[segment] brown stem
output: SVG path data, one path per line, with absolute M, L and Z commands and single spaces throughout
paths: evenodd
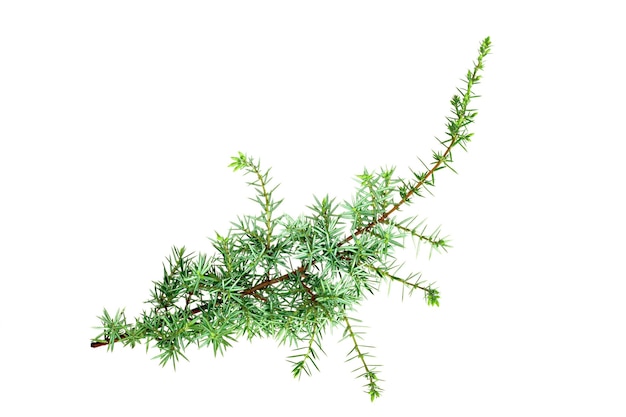
M 371 222 L 367 225 L 357 230 L 355 233 L 348 236 L 337 245 L 341 246 L 353 239 L 353 237 L 363 234 L 370 230 L 377 224 L 383 222 L 415 193 L 435 171 L 442 164 L 442 159 L 446 157 L 455 143 L 455 140 L 452 140 L 450 145 L 446 150 L 443 156 L 428 172 L 424 178 L 420 181 L 406 194 L 404 198 L 397 203 L 389 210 L 376 220 Z M 314 261 L 308 265 L 303 265 L 296 269 L 279 277 L 266 280 L 252 287 L 240 292 L 241 295 L 251 295 L 259 299 L 266 301 L 265 297 L 256 294 L 257 291 L 272 285 L 286 280 L 291 276 L 295 274 L 303 276 L 307 268 L 313 265 Z M 91 347 L 95 348 L 108 345 L 111 341 L 95 341 L 91 343 Z M 315 300 L 315 295 L 309 287 L 302 283 L 306 290 L 312 296 L 312 300 Z M 197 307 L 191 310 L 191 314 L 194 315 L 201 312 L 201 308 Z M 127 334 L 113 340 L 116 342 L 126 338 Z
M 248 289 L 244 290 L 239 293 L 242 295 L 251 295 L 259 290 L 280 282 L 287 280 L 291 275 L 296 274 L 300 275 L 304 273 L 308 266 L 303 265 L 298 268 L 294 270 L 279 277 L 267 280 L 264 281 Z
M 367 232 L 377 224 L 385 222 L 390 215 L 399 209 L 402 204 L 406 203 L 411 196 L 416 193 L 419 188 L 425 184 L 426 180 L 432 176 L 449 154 L 452 148 L 456 143 L 459 137 L 458 134 L 453 138 L 451 138 L 449 145 L 444 153 L 422 179 L 411 188 L 403 198 L 390 209 L 375 220 L 357 230 L 339 243 L 338 246 L 344 245 L 355 237 Z M 266 301 L 265 297 L 256 294 L 257 291 L 272 285 L 286 280 L 291 276 L 296 274 L 304 277 L 306 269 L 313 265 L 314 261 L 307 265 L 302 265 L 296 269 L 279 277 L 266 280 L 252 287 L 240 292 L 241 295 L 251 295 L 259 299 Z M 91 343 L 91 347 L 95 348 L 108 345 L 111 341 L 95 341 Z M 302 283 L 314 302 L 316 296 L 308 286 L 302 282 Z M 191 310 L 191 314 L 194 315 L 202 311 L 201 307 L 197 307 Z M 116 342 L 126 338 L 127 334 L 113 340 Z M 421 289 L 425 289 L 418 286 Z
M 101 341 L 97 341 L 99 342 L 91 342 L 91 345 L 89 345 L 93 348 L 95 348 L 108 345 L 111 342 L 107 341 L 103 342 Z M 126 337 L 125 336 L 124 334 L 122 337 L 115 339 L 115 342 L 117 342 Z
M 427 173 L 425 177 L 421 180 L 406 194 L 404 198 L 397 203 L 388 211 L 383 214 L 378 219 L 359 229 L 355 233 L 348 236 L 337 245 L 341 246 L 353 239 L 354 237 L 367 232 L 372 229 L 375 225 L 384 221 L 413 195 L 435 171 L 441 165 L 442 161 L 450 152 L 452 147 L 456 141 L 452 140 L 442 157 Z M 286 280 L 291 276 L 295 274 L 303 276 L 307 268 L 313 265 L 314 261 L 308 265 L 303 265 L 296 269 L 279 277 L 266 280 L 252 287 L 240 292 L 241 295 L 251 295 L 259 299 L 266 301 L 265 297 L 256 294 L 257 291 L 272 285 Z M 108 345 L 111 341 L 95 341 L 91 343 L 91 347 L 95 348 Z M 315 295 L 309 287 L 302 283 L 309 294 L 311 294 L 312 300 L 315 300 Z M 201 312 L 201 308 L 197 307 L 191 310 L 191 314 L 194 315 Z M 123 335 L 115 339 L 115 342 L 125 339 L 128 335 Z

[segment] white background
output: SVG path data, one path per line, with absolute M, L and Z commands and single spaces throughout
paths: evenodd
M 624 416 L 626 412 L 624 225 L 624 44 L 626 33 L 618 2 L 334 1 L 175 2 L 155 1 L 4 1 L 0 6 L 0 289 L 0 370 L 2 415 L 276 415 L 528 416 L 581 415 Z M 88 348 L 103 307 L 139 314 L 172 244 L 212 253 L 207 237 L 228 230 L 230 220 L 254 210 L 244 178 L 226 167 L 238 150 L 260 158 L 280 185 L 276 196 L 285 198 L 283 210 L 296 217 L 316 195 L 350 199 L 356 174 L 366 167 L 395 166 L 404 173 L 437 146 L 435 136 L 443 137 L 450 97 L 476 56 L 480 40 L 489 35 L 493 43 L 475 105 L 479 111 L 469 152 L 454 153 L 458 175 L 446 171 L 437 177 L 436 196 L 421 200 L 405 213 L 421 215 L 453 238 L 453 249 L 430 259 L 409 246 L 401 256 L 442 291 L 441 308 L 428 308 L 420 295 L 403 300 L 396 286 L 369 299 L 358 312 L 368 329 L 366 339 L 382 368 L 384 395 L 372 405 L 344 359 L 349 348 L 338 330 L 326 337 L 320 373 L 294 381 L 285 358 L 292 352 L 270 340 L 241 341 L 222 358 L 192 347 L 176 372 L 150 359 L 157 352 L 117 347 L 114 353 Z

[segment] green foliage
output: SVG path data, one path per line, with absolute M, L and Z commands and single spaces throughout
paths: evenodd
M 343 327 L 345 340 L 351 345 L 347 360 L 358 363 L 356 370 L 373 402 L 380 394 L 379 365 L 370 364 L 369 347 L 361 343 L 362 327 L 353 315 L 355 309 L 366 296 L 379 290 L 382 283 L 398 283 L 411 294 L 416 290 L 422 291 L 428 306 L 440 306 L 440 292 L 420 279 L 422 274 L 398 275 L 402 265 L 396 265 L 394 250 L 404 247 L 406 238 L 410 237 L 418 245 L 429 245 L 431 250 L 448 249 L 449 241 L 441 236 L 438 228 L 429 233 L 421 221 L 415 226 L 416 217 L 396 218 L 399 207 L 411 205 L 416 197 L 435 185 L 435 173 L 444 168 L 451 168 L 453 149 L 458 146 L 465 149 L 472 136 L 467 130 L 477 113 L 468 106 L 475 96 L 471 88 L 479 82 L 485 56 L 490 52 L 490 38 L 481 42 L 478 59 L 466 76 L 465 85 L 451 100 L 452 116 L 447 118 L 446 139 L 438 140 L 442 148 L 433 152 L 431 164 L 423 163 L 423 171 L 413 171 L 410 179 L 394 177 L 394 168 L 356 175 L 357 189 L 351 200 L 340 203 L 329 197 L 315 197 L 308 214 L 293 218 L 276 212 L 282 201 L 275 199 L 269 171 L 263 171 L 259 162 L 240 152 L 229 166 L 253 179 L 248 183 L 255 191 L 254 201 L 259 205 L 259 213 L 238 218 L 226 235 L 216 234 L 211 240 L 215 255 L 188 253 L 185 248 L 173 248 L 163 267 L 163 279 L 155 282 L 148 303 L 152 307 L 129 324 L 122 309 L 113 316 L 105 309 L 101 317 L 101 332 L 92 340 L 92 347 L 105 346 L 112 351 L 116 343 L 133 346 L 143 341 L 147 350 L 152 343 L 160 353 L 156 356 L 162 365 L 187 359 L 183 353 L 190 344 L 213 349 L 213 355 L 222 354 L 240 337 L 273 336 L 279 343 L 294 346 L 294 354 L 288 358 L 294 376 L 310 375 L 322 351 L 322 337 L 327 328 Z

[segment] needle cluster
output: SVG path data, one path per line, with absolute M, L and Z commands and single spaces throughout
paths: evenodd
M 215 254 L 190 253 L 183 247 L 174 247 L 163 268 L 163 279 L 155 281 L 148 302 L 151 308 L 129 323 L 122 309 L 111 315 L 105 308 L 101 320 L 101 332 L 92 340 L 91 347 L 107 346 L 111 352 L 117 343 L 134 347 L 140 342 L 156 347 L 161 366 L 185 358 L 184 350 L 192 344 L 212 349 L 214 354 L 223 354 L 238 338 L 273 337 L 281 344 L 293 346 L 293 354 L 288 359 L 292 364 L 293 375 L 310 374 L 317 365 L 323 335 L 328 328 L 341 327 L 350 347 L 347 361 L 355 361 L 357 373 L 372 401 L 380 395 L 379 365 L 370 363 L 369 347 L 362 344 L 362 327 L 354 314 L 356 306 L 385 283 L 397 282 L 412 293 L 419 290 L 429 306 L 439 306 L 440 292 L 418 274 L 401 275 L 393 252 L 404 247 L 406 237 L 437 250 L 449 248 L 449 243 L 437 229 L 431 232 L 415 217 L 398 218 L 400 208 L 409 205 L 435 185 L 435 173 L 451 166 L 453 149 L 465 147 L 473 135 L 467 131 L 477 112 L 468 106 L 475 96 L 472 89 L 479 81 L 484 59 L 490 52 L 490 38 L 481 41 L 477 60 L 464 78 L 464 85 L 451 100 L 452 114 L 447 120 L 446 138 L 438 141 L 441 147 L 423 167 L 409 178 L 396 178 L 393 168 L 370 172 L 366 170 L 357 176 L 357 190 L 351 200 L 340 202 L 328 197 L 315 197 L 307 213 L 295 218 L 277 212 L 282 200 L 275 197 L 276 186 L 257 160 L 241 152 L 232 158 L 231 167 L 249 178 L 259 212 L 238 218 L 227 233 L 210 238 Z

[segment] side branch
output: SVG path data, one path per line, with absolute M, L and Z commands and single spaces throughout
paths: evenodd
M 433 177 L 435 171 L 441 168 L 442 164 L 448 167 L 449 158 L 451 158 L 451 152 L 453 147 L 458 144 L 469 139 L 471 135 L 466 135 L 465 127 L 472 122 L 476 113 L 472 113 L 472 110 L 468 110 L 468 106 L 472 98 L 472 86 L 478 83 L 481 77 L 478 75 L 478 71 L 483 69 L 483 58 L 489 53 L 490 41 L 487 37 L 481 45 L 480 52 L 477 63 L 475 63 L 473 71 L 468 71 L 467 78 L 467 85 L 462 100 L 457 96 L 454 96 L 452 102 L 454 108 L 455 120 L 448 119 L 449 139 L 449 144 L 442 155 L 435 154 L 435 162 L 431 168 L 425 174 L 418 176 L 418 182 L 396 203 L 389 210 L 384 213 L 377 219 L 362 227 L 339 243 L 339 247 L 358 236 L 371 230 L 375 225 L 385 222 L 389 216 L 399 209 L 404 204 L 422 187 L 429 182 L 429 178 Z
M 357 340 L 358 335 L 351 326 L 348 316 L 344 316 L 345 328 L 344 339 L 350 338 L 353 344 L 353 347 L 348 355 L 355 353 L 347 361 L 357 358 L 362 364 L 353 371 L 364 370 L 358 377 L 364 377 L 367 381 L 366 387 L 368 387 L 367 393 L 370 394 L 371 401 L 373 401 L 380 396 L 382 390 L 377 383 L 379 379 L 376 373 L 375 366 L 369 367 L 366 361 L 366 357 L 371 356 L 367 353 L 362 351 Z

